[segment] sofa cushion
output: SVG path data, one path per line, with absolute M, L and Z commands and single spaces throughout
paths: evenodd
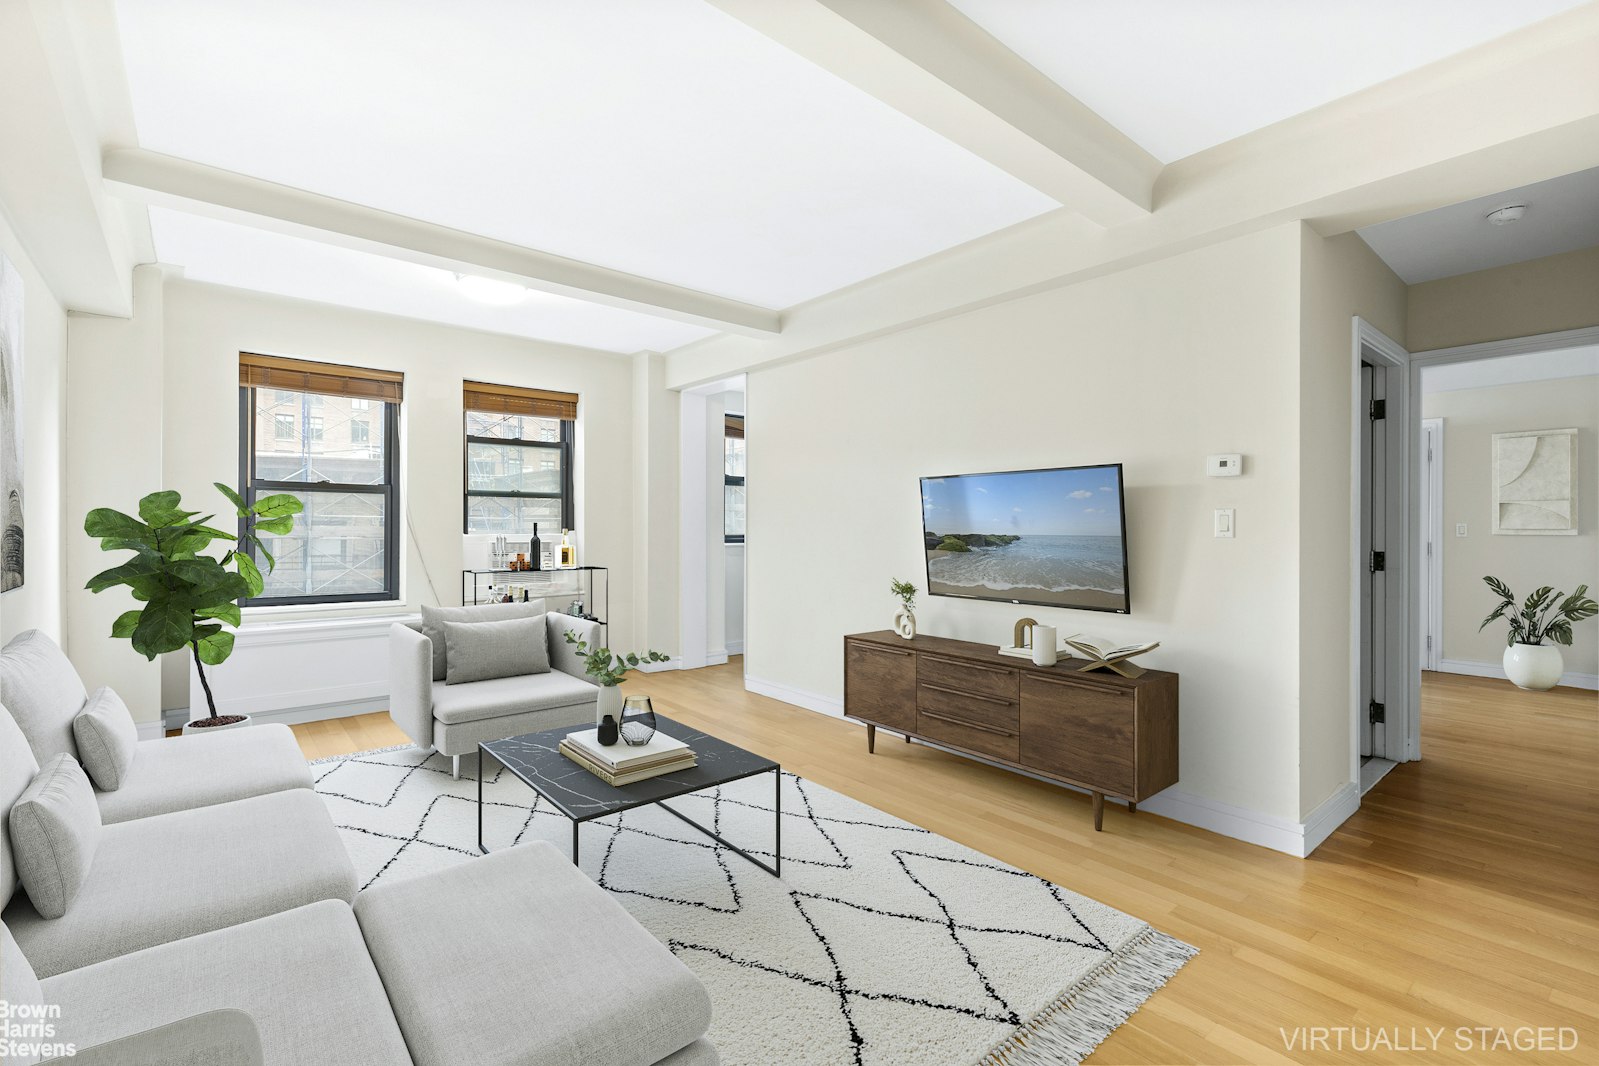
M 516 846 L 421 877 L 380 884 L 360 894 L 354 911 L 417 1066 L 533 1066 L 648 1066 L 696 1041 L 708 1027 L 712 1008 L 703 986 L 673 954 L 551 844 L 540 842 Z M 484 944 L 501 960 L 522 960 L 523 965 L 485 965 Z
M 475 605 L 453 608 L 446 608 L 423 605 L 421 609 L 423 635 L 432 643 L 433 681 L 445 681 L 447 676 L 446 638 L 441 625 L 446 621 L 466 623 L 538 616 L 546 613 L 544 600 L 532 600 L 524 603 L 510 603 Z
M 84 768 L 96 787 L 104 791 L 116 791 L 124 781 L 134 759 L 135 751 L 139 743 L 137 726 L 122 699 L 109 687 L 102 686 L 93 693 L 73 721 L 73 731 Z
M 168 1066 L 265 1066 L 258 1029 L 249 1014 L 239 1008 L 209 1011 L 86 1048 L 77 1047 L 69 1057 L 47 1060 L 47 1066 L 129 1066 L 133 1064 Z
M 0 909 L 8 902 L 18 885 L 15 862 L 13 857 L 9 824 L 9 813 L 16 800 L 29 786 L 38 772 L 39 766 L 24 736 L 4 706 L 0 704 Z
M 42 1006 L 45 1002 L 40 983 L 31 966 L 8 929 L 0 922 L 0 1000 L 12 1008 Z M 41 1056 L 36 1049 L 23 1048 L 18 1052 L 17 1044 L 13 1044 L 11 1056 L 0 1056 L 8 1064 L 23 1064 L 29 1066 L 40 1061 Z M 29 1043 L 27 1039 L 15 1038 L 21 1044 Z
M 446 621 L 441 624 L 445 635 L 447 666 L 446 683 L 452 685 L 499 678 L 546 673 L 550 671 L 548 631 L 543 614 L 532 617 L 468 623 Z
M 598 687 L 559 670 L 545 673 L 493 679 L 466 685 L 451 685 L 435 682 L 433 686 L 433 713 L 437 721 L 448 724 L 481 720 L 522 712 L 593 703 L 598 699 Z
M 29 630 L 16 637 L 0 651 L 0 700 L 9 710 L 41 764 L 55 754 L 66 752 L 78 757 L 72 722 L 86 701 L 87 693 L 75 669 L 55 642 L 38 630 Z
M 265 1062 L 271 1066 L 401 1066 L 411 1062 L 383 989 L 348 905 L 324 902 L 156 947 L 43 980 L 45 1000 L 61 1005 L 60 1033 L 81 1046 L 91 1046 L 204 1012 L 234 1007 L 246 1009 L 256 1023 Z
M 136 747 L 132 764 L 121 787 L 116 791 L 97 794 L 103 823 L 109 824 L 295 789 L 310 789 L 312 782 L 311 772 L 289 726 L 274 723 L 213 733 L 142 741 Z
M 356 891 L 354 869 L 321 799 L 309 789 L 294 790 L 106 826 L 91 869 L 71 909 L 60 919 L 46 920 L 20 895 L 5 912 L 5 919 L 38 974 L 47 976 L 325 899 L 350 900 Z
M 103 832 L 91 782 L 71 754 L 61 753 L 48 760 L 11 808 L 9 818 L 13 855 L 19 877 L 35 910 L 46 919 L 58 919 L 69 911 L 87 879 Z

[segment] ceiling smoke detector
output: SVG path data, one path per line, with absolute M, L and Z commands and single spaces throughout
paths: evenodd
M 1490 224 L 1497 226 L 1502 226 L 1519 221 L 1524 215 L 1527 209 L 1526 204 L 1510 204 L 1498 208 L 1488 213 L 1485 217 Z

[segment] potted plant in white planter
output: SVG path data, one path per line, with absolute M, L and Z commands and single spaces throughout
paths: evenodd
M 1502 600 L 1479 627 L 1479 631 L 1497 619 L 1507 618 L 1509 628 L 1503 666 L 1508 678 L 1520 688 L 1539 691 L 1555 687 L 1563 673 L 1563 659 L 1557 645 L 1572 645 L 1572 624 L 1599 614 L 1599 604 L 1586 596 L 1588 585 L 1579 586 L 1569 597 L 1545 585 L 1528 596 L 1518 612 L 1513 593 L 1502 580 L 1488 575 L 1482 580 Z
M 291 532 L 302 501 L 289 494 L 267 495 L 248 507 L 235 491 L 219 483 L 215 484 L 247 523 L 242 537 L 205 525 L 215 516 L 182 510 L 180 493 L 168 490 L 147 495 L 139 503 L 137 518 L 109 508 L 95 508 L 85 517 L 85 533 L 100 540 L 103 551 L 133 551 L 130 559 L 93 577 L 85 586 L 94 593 L 125 585 L 143 607 L 122 613 L 113 624 L 111 636 L 130 640 L 134 649 L 152 661 L 157 655 L 190 648 L 207 701 L 208 716 L 188 722 L 183 732 L 207 732 L 250 724 L 248 715 L 218 716 L 205 667 L 220 665 L 231 655 L 236 637 L 229 628 L 241 625 L 240 600 L 261 594 L 265 580 L 249 551 L 253 545 L 272 571 L 276 562 L 256 535 L 257 530 L 283 536 Z M 219 558 L 199 554 L 216 540 L 238 542 Z
M 600 724 L 607 714 L 620 724 L 622 716 L 623 699 L 617 687 L 624 680 L 626 673 L 644 663 L 661 663 L 669 661 L 669 656 L 652 650 L 641 653 L 614 653 L 608 648 L 591 649 L 586 641 L 569 630 L 563 635 L 584 660 L 586 674 L 600 689 L 596 713 L 596 725 Z

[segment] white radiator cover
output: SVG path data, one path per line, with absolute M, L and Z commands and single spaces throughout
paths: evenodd
M 234 652 L 224 665 L 206 668 L 219 715 L 248 714 L 256 721 L 291 723 L 349 716 L 388 709 L 388 635 L 391 624 L 417 621 L 417 615 L 389 615 L 348 619 L 246 623 L 237 633 Z M 190 720 L 204 715 L 207 703 L 192 659 L 189 668 Z

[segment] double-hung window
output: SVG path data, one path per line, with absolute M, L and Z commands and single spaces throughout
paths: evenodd
M 726 543 L 741 543 L 745 542 L 746 522 L 746 459 L 743 416 L 728 414 L 725 418 L 724 444 L 724 538 Z
M 289 493 L 305 504 L 290 535 L 261 534 L 277 565 L 269 575 L 259 554 L 256 560 L 266 578 L 265 589 L 248 605 L 284 605 L 399 599 L 399 414 L 403 391 L 403 374 L 240 353 L 240 491 L 249 504 L 270 494 Z
M 573 446 L 578 397 L 574 394 L 466 381 L 463 392 L 465 464 L 464 531 L 470 534 L 502 534 L 519 537 L 531 535 L 536 524 L 542 538 L 552 542 L 559 531 L 574 528 Z

